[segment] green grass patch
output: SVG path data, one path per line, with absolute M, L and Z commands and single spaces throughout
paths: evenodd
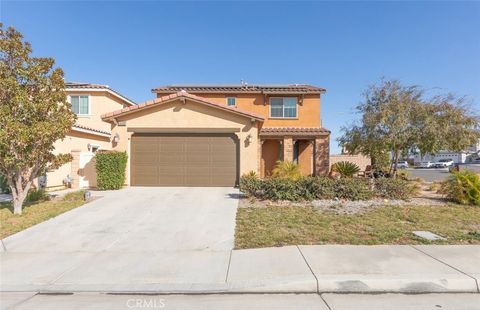
M 80 206 L 84 204 L 83 195 L 84 191 L 79 191 L 66 194 L 63 198 L 52 200 L 33 203 L 26 203 L 23 209 L 22 215 L 13 215 L 13 207 L 10 202 L 4 203 L 0 203 L 0 239 L 4 238 L 37 224 L 59 215 Z
M 289 245 L 335 244 L 373 245 L 378 244 L 480 244 L 480 208 L 468 206 L 452 205 L 444 206 L 410 206 L 406 207 L 390 206 L 374 209 L 362 214 L 352 215 L 340 215 L 328 212 L 322 212 L 310 206 L 304 207 L 295 207 L 273 206 L 262 208 L 238 208 L 235 241 L 236 248 L 250 248 L 284 246 Z M 447 238 L 446 241 L 431 242 L 417 237 L 411 233 L 416 230 L 427 230 Z

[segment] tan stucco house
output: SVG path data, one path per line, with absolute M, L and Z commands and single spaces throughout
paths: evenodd
M 88 94 L 91 107 L 89 111 L 90 118 L 79 117 L 78 123 L 66 139 L 58 142 L 58 150 L 71 151 L 75 161 L 48 175 L 49 182 L 55 179 L 55 185 L 67 174 L 75 179 L 73 187 L 92 187 L 96 185 L 94 169 L 93 155 L 98 148 L 89 148 L 93 143 L 101 149 L 124 151 L 128 152 L 127 178 L 125 184 L 135 186 L 236 186 L 242 173 L 254 171 L 263 177 L 269 176 L 277 160 L 286 160 L 298 162 L 304 175 L 326 175 L 329 168 L 329 131 L 321 126 L 321 96 L 326 89 L 302 84 L 284 85 L 176 85 L 159 87 L 152 90 L 157 98 L 137 105 L 118 93 L 103 85 L 92 87 L 72 83 L 67 90 L 71 99 L 80 94 Z
M 49 189 L 65 188 L 66 183 L 70 183 L 73 188 L 83 187 L 96 187 L 96 176 L 93 158 L 96 151 L 101 149 L 108 150 L 112 150 L 111 133 L 111 125 L 101 119 L 101 115 L 113 110 L 120 109 L 125 107 L 134 106 L 134 102 L 112 89 L 105 85 L 86 83 L 67 82 L 66 86 L 67 100 L 72 104 L 72 108 L 77 116 L 77 121 L 65 138 L 55 143 L 55 153 L 69 153 L 73 155 L 73 161 L 53 171 L 47 171 L 46 176 L 46 180 L 38 180 Z
M 112 125 L 112 133 L 120 138 L 114 149 L 128 152 L 129 160 L 127 175 L 127 184 L 141 186 L 169 185 L 174 186 L 233 186 L 238 184 L 239 176 L 252 170 L 263 176 L 269 176 L 277 160 L 297 161 L 300 165 L 304 175 L 322 175 L 328 173 L 329 163 L 329 131 L 321 127 L 320 96 L 326 91 L 322 88 L 306 85 L 233 85 L 229 86 L 181 85 L 175 85 L 155 88 L 156 99 L 137 105 L 106 113 L 101 118 Z

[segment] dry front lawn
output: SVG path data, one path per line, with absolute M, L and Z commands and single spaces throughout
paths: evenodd
M 6 203 L 0 203 L 0 240 L 10 235 L 14 234 L 27 228 L 47 220 L 84 204 L 83 195 L 83 191 L 66 194 L 63 198 L 52 200 L 27 204 L 24 207 L 22 215 L 14 215 L 12 205 L 10 202 Z
M 434 244 L 480 244 L 480 208 L 471 206 L 448 205 L 436 206 L 387 206 L 373 209 L 361 214 L 347 215 L 335 214 L 334 212 L 322 211 L 310 206 L 271 206 L 258 208 L 248 207 L 238 209 L 235 240 L 236 248 L 253 248 L 292 245 L 331 244 L 353 244 L 357 245 L 390 244 L 428 244 L 433 243 L 417 237 L 411 233 L 417 230 L 427 230 L 447 238 L 447 241 L 435 241 Z

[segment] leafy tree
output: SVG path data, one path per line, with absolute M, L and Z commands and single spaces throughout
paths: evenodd
M 71 160 L 71 154 L 54 154 L 54 142 L 65 137 L 75 121 L 75 116 L 71 111 L 70 105 L 66 100 L 64 89 L 63 71 L 59 68 L 53 69 L 54 59 L 50 58 L 31 57 L 32 50 L 29 42 L 24 42 L 22 34 L 11 27 L 5 30 L 0 22 L 0 173 L 4 176 L 13 196 L 14 214 L 21 214 L 23 202 L 34 180 L 48 169 L 54 169 Z
M 396 176 L 396 165 L 401 156 L 413 151 L 419 151 L 423 154 L 428 153 L 435 153 L 443 149 L 460 151 L 480 140 L 479 119 L 463 98 L 457 98 L 450 94 L 437 96 L 429 99 L 425 99 L 425 91 L 417 86 L 404 86 L 398 81 L 382 80 L 379 85 L 370 86 L 364 94 L 365 100 L 356 107 L 357 111 L 362 115 L 359 123 L 343 128 L 343 136 L 339 138 L 340 144 L 351 153 L 359 152 L 372 157 L 374 165 L 378 158 L 383 159 L 387 156 L 391 156 L 392 160 L 389 172 Z

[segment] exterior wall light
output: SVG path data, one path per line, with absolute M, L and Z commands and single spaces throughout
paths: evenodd
M 112 137 L 112 142 L 117 143 L 118 143 L 120 139 L 120 135 L 118 133 L 114 133 L 116 134 Z

